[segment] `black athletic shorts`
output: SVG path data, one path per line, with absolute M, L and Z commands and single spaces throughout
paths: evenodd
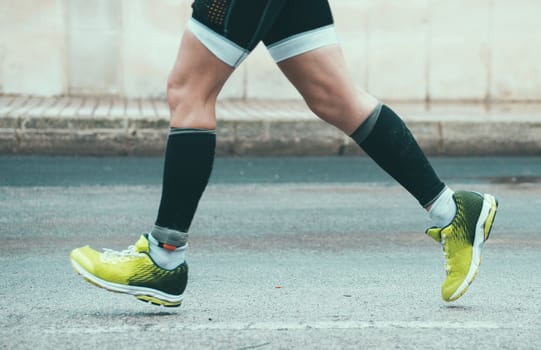
M 232 67 L 238 66 L 259 43 L 263 41 L 274 60 L 278 62 L 321 47 L 336 44 L 337 40 L 332 14 L 327 0 L 195 0 L 192 5 L 193 13 L 188 26 L 189 30 L 215 55 L 221 60 Z

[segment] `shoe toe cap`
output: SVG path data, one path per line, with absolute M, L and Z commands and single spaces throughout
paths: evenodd
M 465 274 L 459 273 L 451 273 L 444 282 L 442 286 L 442 298 L 446 301 L 452 301 L 456 300 L 462 296 L 466 291 L 469 285 L 465 281 Z
M 458 299 L 455 297 L 453 297 L 455 293 L 460 285 L 457 280 L 457 283 L 454 283 L 450 285 L 444 284 L 441 291 L 443 300 L 448 301 L 452 301 Z
M 91 273 L 95 273 L 95 262 L 99 257 L 99 253 L 94 250 L 88 246 L 83 247 L 79 248 L 73 250 L 70 255 L 70 260 L 75 263 L 80 267 Z

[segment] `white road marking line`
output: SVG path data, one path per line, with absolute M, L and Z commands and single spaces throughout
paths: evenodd
M 232 331 L 253 330 L 274 331 L 321 330 L 350 330 L 373 329 L 425 329 L 429 330 L 444 329 L 460 330 L 477 329 L 513 329 L 507 324 L 503 324 L 488 322 L 453 322 L 431 321 L 422 322 L 416 321 L 398 321 L 394 322 L 388 321 L 369 322 L 365 321 L 340 321 L 336 322 L 328 321 L 329 322 L 323 321 L 319 322 L 300 323 L 292 322 L 281 323 L 275 322 L 261 322 L 253 323 L 233 322 L 229 323 L 223 322 L 211 322 L 203 324 L 167 325 L 159 323 L 148 327 L 148 325 L 144 327 L 144 331 L 160 332 L 183 331 L 207 331 L 211 330 Z M 100 334 L 133 331 L 140 331 L 143 327 L 131 325 L 111 327 L 93 325 L 90 327 L 68 327 L 60 329 L 43 329 L 43 333 L 54 334 Z

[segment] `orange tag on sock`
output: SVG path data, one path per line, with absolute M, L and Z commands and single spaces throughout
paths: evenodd
M 175 251 L 177 247 L 176 246 L 163 243 L 162 242 L 162 247 L 165 249 L 172 251 Z

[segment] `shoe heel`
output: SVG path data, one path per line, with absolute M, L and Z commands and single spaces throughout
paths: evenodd
M 490 195 L 485 195 L 485 204 L 486 204 L 490 205 L 490 209 L 487 217 L 485 221 L 483 226 L 484 232 L 485 242 L 490 236 L 490 234 L 492 229 L 498 206 L 498 201 L 494 196 Z

